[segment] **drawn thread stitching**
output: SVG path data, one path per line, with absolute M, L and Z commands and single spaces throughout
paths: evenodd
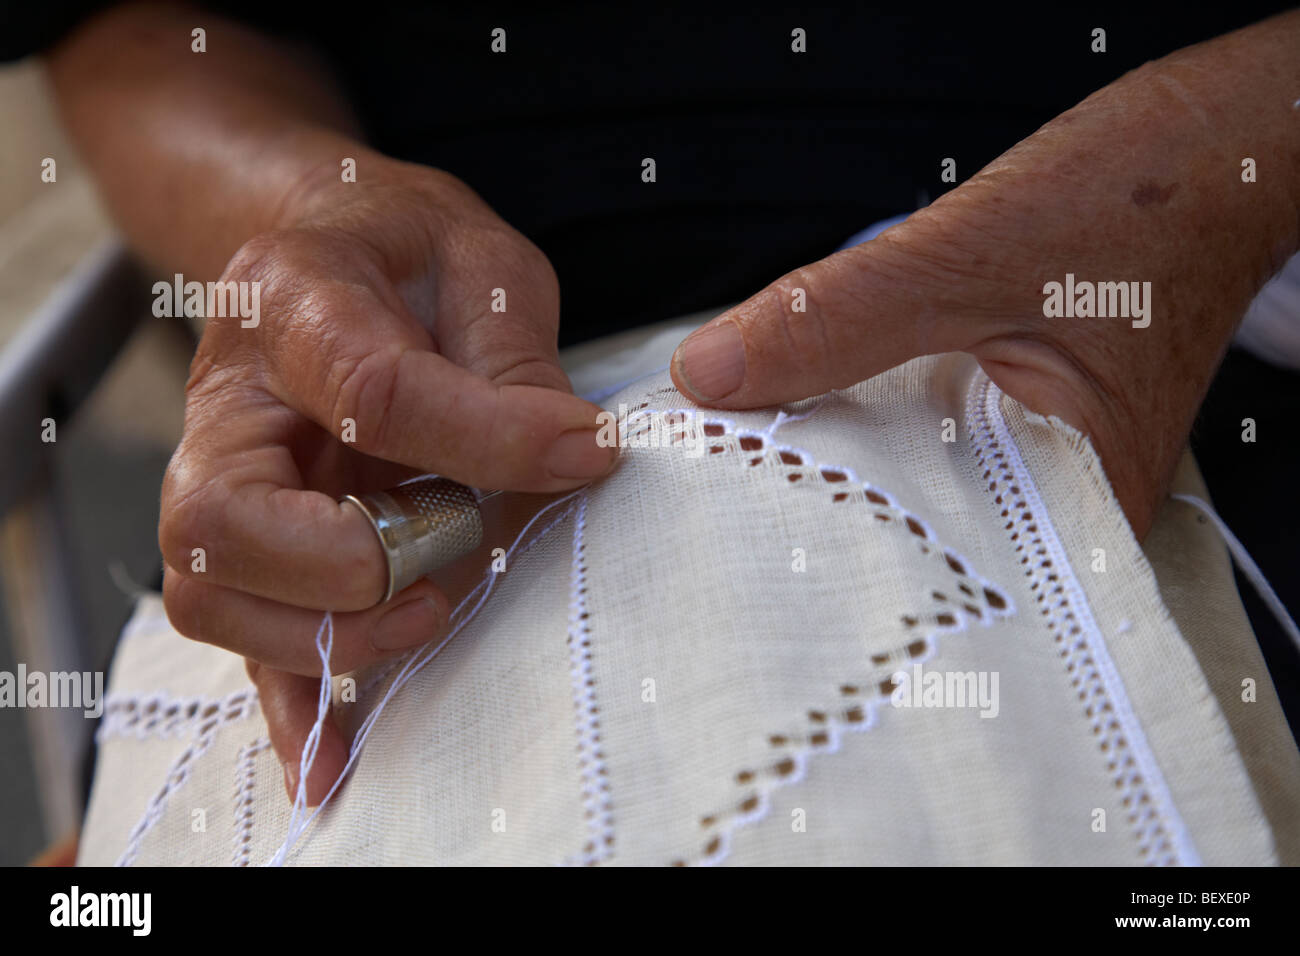
M 1154 757 L 1150 752 L 1084 595 L 1001 412 L 1001 390 L 983 375 L 972 384 L 967 403 L 967 423 L 981 477 L 1001 517 L 1047 627 L 1110 772 L 1141 855 L 1149 865 L 1198 865 L 1198 856 L 1166 790 Z
M 614 843 L 614 833 L 610 789 L 601 740 L 592 663 L 591 636 L 586 594 L 588 585 L 585 552 L 585 523 L 588 498 L 584 493 L 578 504 L 575 517 L 568 639 L 571 680 L 573 689 L 581 784 L 588 839 L 580 854 L 567 862 L 580 865 L 594 865 L 611 855 Z
M 970 561 L 940 542 L 927 522 L 902 506 L 886 491 L 859 478 L 851 468 L 818 463 L 810 451 L 774 442 L 773 434 L 784 424 L 806 418 L 819 409 L 820 405 L 797 417 L 780 412 L 764 432 L 738 428 L 730 419 L 706 417 L 689 408 L 649 410 L 644 402 L 627 416 L 623 433 L 631 439 L 643 434 L 636 421 L 645 415 L 647 430 L 656 416 L 666 429 L 668 445 L 684 446 L 688 429 L 695 423 L 710 443 L 709 454 L 735 453 L 744 467 L 768 466 L 785 477 L 787 486 L 818 487 L 817 480 L 830 487 L 831 502 L 863 501 L 876 519 L 908 532 L 923 556 L 943 561 L 961 599 L 935 589 L 927 596 L 941 608 L 932 615 L 904 615 L 900 621 L 907 630 L 930 624 L 925 634 L 890 652 L 873 655 L 865 680 L 839 686 L 840 696 L 854 698 L 847 707 L 817 707 L 806 712 L 807 730 L 768 735 L 768 741 L 780 755 L 760 770 L 740 770 L 734 779 L 744 793 L 730 809 L 701 818 L 701 825 L 710 833 L 697 863 L 705 865 L 717 864 L 727 857 L 734 832 L 767 816 L 772 791 L 802 780 L 810 755 L 837 752 L 844 731 L 864 732 L 875 725 L 877 708 L 895 690 L 893 680 L 880 681 L 881 669 L 904 658 L 914 664 L 926 662 L 936 653 L 938 637 L 964 631 L 972 619 L 985 626 L 1016 613 L 1013 603 L 1004 590 L 974 572 Z M 677 859 L 671 865 L 687 865 L 686 859 Z
M 828 491 L 834 504 L 859 503 L 866 505 L 875 520 L 908 532 L 920 553 L 932 560 L 942 560 L 953 577 L 953 589 L 964 597 L 955 600 L 966 612 L 978 616 L 985 605 L 998 612 L 1011 606 L 1004 591 L 972 571 L 970 562 L 954 550 L 943 545 L 927 521 L 899 504 L 889 492 L 859 477 L 850 467 L 818 463 L 814 455 L 806 450 L 774 441 L 773 432 L 776 427 L 811 415 L 817 408 L 795 418 L 779 412 L 773 424 L 763 431 L 739 428 L 733 420 L 703 416 L 696 408 L 648 409 L 644 404 L 630 411 L 623 425 L 625 443 L 645 433 L 656 415 L 667 431 L 666 440 L 670 446 L 684 446 L 688 430 L 695 425 L 709 442 L 708 454 L 734 454 L 745 467 L 768 466 L 784 476 L 788 484 Z
M 234 829 L 232 866 L 243 867 L 249 866 L 254 812 L 255 758 L 271 746 L 268 738 L 263 736 L 247 744 L 240 750 L 236 763 L 236 782 L 234 812 Z
M 160 820 L 170 797 L 187 782 L 197 762 L 209 749 L 219 729 L 250 715 L 257 702 L 256 692 L 249 689 L 242 689 L 232 693 L 215 705 L 216 709 L 207 714 L 194 729 L 194 739 L 177 757 L 169 767 L 163 784 L 150 800 L 142 817 L 131 831 L 125 848 L 115 865 L 128 867 L 135 860 L 144 838 Z
M 734 831 L 763 819 L 770 810 L 773 791 L 803 781 L 809 756 L 838 752 L 844 732 L 865 732 L 876 725 L 878 711 L 898 686 L 892 677 L 900 666 L 922 664 L 937 655 L 939 638 L 965 631 L 972 620 L 989 627 L 995 619 L 1014 613 L 1007 608 L 1000 609 L 989 608 L 989 615 L 973 615 L 961 610 L 956 614 L 938 614 L 927 619 L 934 624 L 923 636 L 871 657 L 871 667 L 856 681 L 838 685 L 839 700 L 833 705 L 808 709 L 798 730 L 768 734 L 768 743 L 778 753 L 760 769 L 742 769 L 734 777 L 743 794 L 726 810 L 702 817 L 700 823 L 709 835 L 695 865 L 716 865 L 728 856 Z M 906 628 L 916 627 L 924 618 L 920 615 L 908 615 L 901 620 Z M 688 865 L 684 858 L 671 862 L 675 866 Z
M 118 737 L 133 737 L 140 740 L 153 738 L 162 739 L 186 736 L 193 732 L 194 728 L 216 715 L 237 711 L 245 705 L 256 700 L 255 688 L 249 687 L 235 692 L 223 699 L 185 698 L 173 698 L 161 693 L 130 695 L 111 695 L 105 700 L 104 714 L 96 734 L 97 741 L 101 742 Z

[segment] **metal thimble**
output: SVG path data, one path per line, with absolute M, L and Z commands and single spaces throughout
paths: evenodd
M 473 551 L 481 542 L 483 530 L 482 518 L 475 494 L 470 488 L 444 478 L 426 478 L 406 483 L 380 492 L 346 496 L 341 500 L 356 506 L 365 516 L 377 534 L 387 562 L 387 587 L 380 604 L 427 574 Z

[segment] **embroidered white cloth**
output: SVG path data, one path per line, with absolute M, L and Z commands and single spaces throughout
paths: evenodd
M 288 864 L 711 864 L 1271 864 L 1294 853 L 1300 762 L 1231 584 L 1221 544 L 1185 504 L 1170 503 L 1155 530 L 1160 578 L 1129 530 L 1086 438 L 1005 398 L 966 355 L 923 358 L 849 389 L 782 409 L 737 413 L 691 408 L 661 370 L 607 397 L 603 405 L 633 413 L 619 470 L 541 517 L 477 614 L 397 692 L 378 718 L 346 784 L 287 852 Z M 272 860 L 285 838 L 290 808 L 257 702 L 239 657 L 175 636 L 154 598 L 128 624 L 114 666 L 80 863 L 255 865 Z M 356 703 L 334 702 L 344 726 L 355 729 L 383 696 L 397 669 L 356 675 Z M 661 365 L 664 343 L 601 362 L 623 374 Z M 1241 700 L 1244 679 L 1254 680 L 1255 702 Z M 600 374 L 576 374 L 590 392 Z M 1199 484 L 1189 460 L 1180 481 Z

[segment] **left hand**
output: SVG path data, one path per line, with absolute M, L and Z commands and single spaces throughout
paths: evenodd
M 1236 325 L 1257 290 L 1295 248 L 1295 213 L 1258 185 L 1241 181 L 1241 156 L 1268 154 L 1268 143 L 1257 141 L 1253 153 L 1238 153 L 1232 144 L 1251 128 L 1250 119 L 1204 93 L 1186 59 L 1214 48 L 1211 43 L 1136 69 L 1049 123 L 956 189 L 875 239 L 791 272 L 687 338 L 674 357 L 671 374 L 682 392 L 704 404 L 740 409 L 791 401 L 850 385 L 921 355 L 955 351 L 970 352 L 1001 389 L 1037 413 L 1057 416 L 1089 435 L 1137 537 L 1144 537 L 1165 494 L 1204 394 Z M 1078 280 L 1151 282 L 1150 327 L 1135 328 L 1129 318 L 1051 318 L 1044 316 L 1045 282 L 1064 282 L 1068 272 Z M 1275 141 L 1277 167 L 1286 170 L 1287 138 Z M 791 311 L 796 288 L 804 290 L 807 311 Z

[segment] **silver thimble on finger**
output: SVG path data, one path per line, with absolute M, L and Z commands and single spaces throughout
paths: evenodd
M 387 587 L 380 604 L 427 574 L 473 551 L 481 542 L 483 530 L 482 518 L 475 494 L 470 488 L 444 478 L 427 478 L 406 483 L 384 491 L 358 495 L 348 495 L 341 499 L 357 507 L 365 516 L 377 534 L 387 562 Z

